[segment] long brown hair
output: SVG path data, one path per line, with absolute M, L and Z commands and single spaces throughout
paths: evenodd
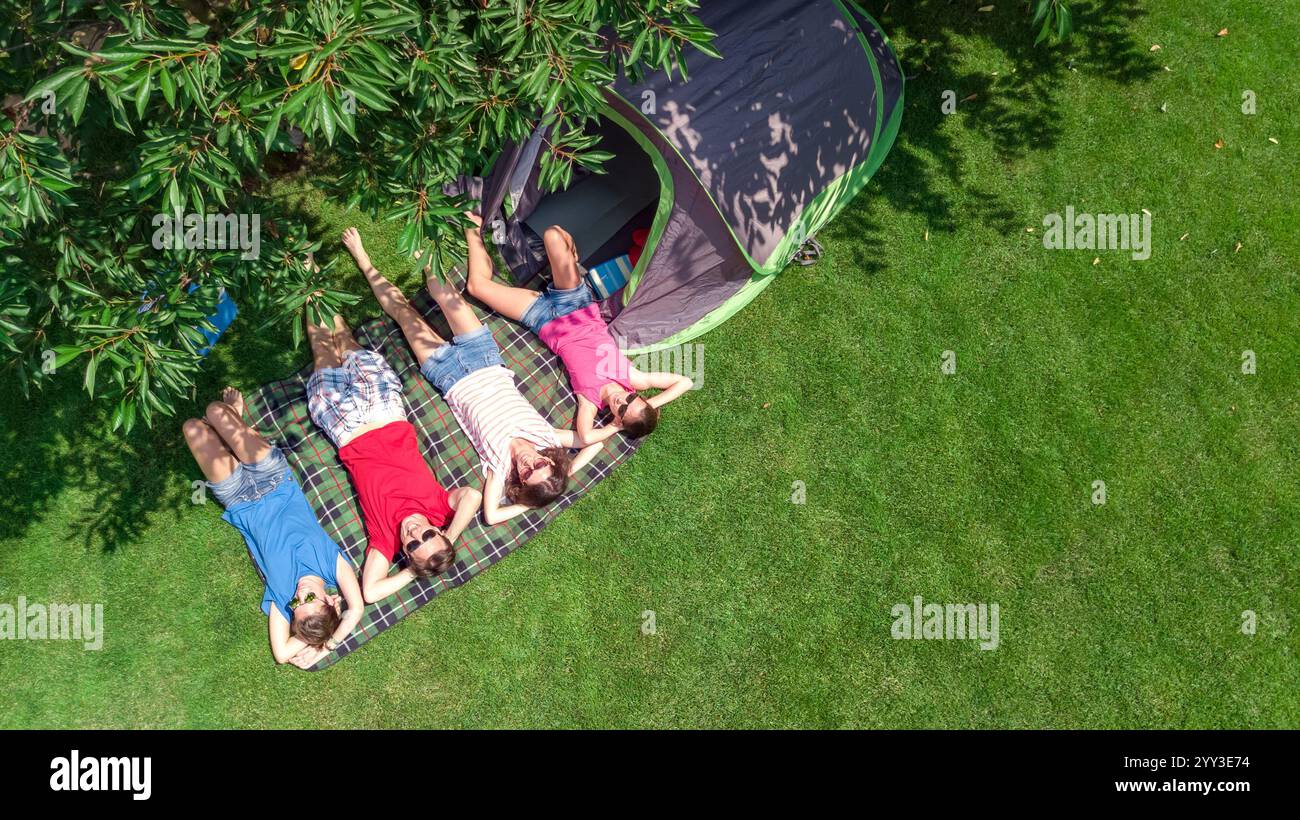
M 519 479 L 517 467 L 512 460 L 510 473 L 505 482 L 504 494 L 511 503 L 518 503 L 533 507 L 540 507 L 551 503 L 564 493 L 567 487 L 572 458 L 567 449 L 556 447 L 550 447 L 538 450 L 538 454 L 552 462 L 551 474 L 546 481 L 539 484 L 527 484 Z

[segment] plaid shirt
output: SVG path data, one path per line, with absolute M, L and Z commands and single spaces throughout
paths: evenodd
M 337 448 L 348 442 L 354 431 L 367 424 L 406 419 L 401 380 L 382 355 L 374 351 L 362 349 L 348 354 L 341 367 L 316 369 L 307 384 L 308 409 L 310 417 L 329 437 Z

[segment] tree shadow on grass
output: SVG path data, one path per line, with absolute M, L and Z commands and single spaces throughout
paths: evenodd
M 997 4 L 993 12 L 981 14 L 976 3 L 957 4 L 947 0 L 916 0 L 912 2 L 864 3 L 893 41 L 906 77 L 905 108 L 899 136 L 868 190 L 896 210 L 923 216 L 931 232 L 956 232 L 962 224 L 979 223 L 1006 234 L 1020 230 L 1023 220 L 1002 198 L 967 179 L 963 154 L 941 106 L 946 90 L 955 93 L 961 126 L 985 138 L 998 158 L 1009 163 L 1056 147 L 1063 128 L 1064 80 L 1073 70 L 1096 79 L 1127 84 L 1144 82 L 1162 70 L 1158 61 L 1131 33 L 1134 21 L 1146 15 L 1138 0 L 1120 0 L 1073 4 L 1076 31 L 1067 42 L 1034 44 L 1035 32 L 1024 4 Z M 882 241 L 886 227 L 860 202 L 838 218 L 866 247 L 863 269 L 871 275 L 889 267 Z M 976 71 L 964 64 L 966 47 L 997 50 L 981 62 L 998 67 Z M 945 190 L 963 191 L 960 208 Z
M 193 482 L 203 478 L 181 435 L 180 427 L 185 417 L 201 417 L 208 402 L 218 398 L 223 387 L 231 384 L 247 391 L 297 371 L 310 358 L 305 346 L 294 348 L 290 329 L 280 322 L 268 325 L 269 313 L 232 292 L 241 312 L 200 366 L 192 401 L 178 403 L 175 418 L 155 418 L 153 429 L 140 424 L 130 434 L 110 433 L 112 400 L 88 397 L 75 370 L 57 375 L 26 399 L 19 395 L 0 396 L 0 444 L 7 456 L 0 465 L 0 541 L 24 538 L 49 515 L 50 504 L 71 490 L 82 509 L 56 518 L 68 530 L 58 534 L 65 543 L 112 553 L 138 540 L 159 515 L 179 517 L 192 502 Z M 309 208 L 289 201 L 278 215 L 318 236 L 322 226 Z
M 109 425 L 109 405 L 92 401 L 80 388 L 80 380 L 71 378 L 52 383 L 28 400 L 14 395 L 4 398 L 5 429 L 0 439 L 6 453 L 3 475 L 5 491 L 0 496 L 0 540 L 20 539 L 42 520 L 50 503 L 68 489 L 80 490 L 80 510 L 65 516 L 66 531 L 57 534 L 62 542 L 113 551 L 119 545 L 139 537 L 147 525 L 148 516 L 159 510 L 174 509 L 188 496 L 188 487 L 168 451 L 164 426 L 139 430 L 126 437 L 106 435 Z

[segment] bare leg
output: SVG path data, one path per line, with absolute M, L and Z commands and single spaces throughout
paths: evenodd
M 341 357 L 338 353 L 333 332 L 331 328 L 321 325 L 314 325 L 309 320 L 304 319 L 307 334 L 313 357 L 314 366 L 316 370 L 341 366 Z
M 190 450 L 207 480 L 213 483 L 217 483 L 232 475 L 239 461 L 216 432 L 207 422 L 199 419 L 191 418 L 183 423 L 183 433 Z
M 468 250 L 468 275 L 466 287 L 468 292 L 499 314 L 515 321 L 521 321 L 527 310 L 539 296 L 537 292 L 523 288 L 513 287 L 494 280 L 492 259 L 484 244 L 481 236 L 477 230 L 466 230 Z
M 341 361 L 347 357 L 351 352 L 362 349 L 351 330 L 340 315 L 335 315 L 333 321 L 334 326 L 333 335 L 336 353 Z
M 570 234 L 556 224 L 545 229 L 543 239 L 551 270 L 553 284 L 556 289 L 571 289 L 579 286 L 582 280 L 578 265 L 577 249 Z
M 341 366 L 341 357 L 338 353 L 332 330 L 328 327 L 321 325 L 313 325 L 304 311 L 304 323 L 313 357 L 313 365 L 316 370 Z M 314 270 L 319 270 L 311 253 L 306 256 L 304 264 Z
M 207 408 L 204 419 L 214 429 L 237 459 L 242 462 L 251 464 L 259 461 L 271 454 L 271 445 L 258 433 L 243 421 L 244 403 L 242 395 L 232 387 L 223 391 L 223 401 L 212 402 Z
M 430 278 L 427 283 L 428 290 L 440 307 L 454 335 L 463 335 L 477 330 L 483 326 L 471 306 L 465 300 L 461 292 L 436 279 Z
M 435 333 L 401 291 L 378 272 L 373 266 L 356 229 L 350 227 L 343 233 L 343 243 L 351 253 L 358 267 L 362 272 L 385 313 L 398 322 L 417 362 L 422 364 L 444 340 Z

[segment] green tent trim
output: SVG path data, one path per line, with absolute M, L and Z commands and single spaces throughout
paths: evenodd
M 663 158 L 643 132 L 624 117 L 611 106 L 603 104 L 601 111 L 603 116 L 613 121 L 631 134 L 641 148 L 646 152 L 654 167 L 660 183 L 659 198 L 647 241 L 623 291 L 623 305 L 631 298 L 663 234 L 674 199 L 674 187 L 671 173 Z

